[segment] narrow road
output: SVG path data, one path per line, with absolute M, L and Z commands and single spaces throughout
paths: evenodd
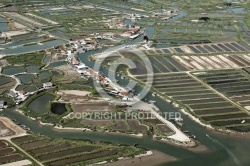
M 37 162 L 35 163 L 41 166 L 45 166 L 43 164 L 34 158 L 25 151 L 18 146 L 9 139 L 5 139 L 20 151 L 30 158 L 35 162 Z

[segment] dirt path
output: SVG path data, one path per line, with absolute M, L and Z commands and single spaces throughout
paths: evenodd
M 43 166 L 43 164 L 34 158 L 25 151 L 18 146 L 9 139 L 7 139 L 8 141 L 9 142 L 16 148 L 20 151 L 26 155 L 39 165 L 42 166 Z

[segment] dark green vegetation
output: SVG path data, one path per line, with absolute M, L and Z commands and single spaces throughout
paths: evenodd
M 56 165 L 60 165 L 73 164 L 84 165 L 91 164 L 103 161 L 107 161 L 116 160 L 120 157 L 132 157 L 141 153 L 145 153 L 145 149 L 140 148 L 136 147 L 119 145 L 113 145 L 102 142 L 94 142 L 82 140 L 78 140 L 56 139 L 38 135 L 27 135 L 29 136 L 19 137 L 11 140 L 35 158 L 41 162 L 45 165 L 53 166 Z
M 106 131 L 113 132 L 117 132 L 129 134 L 143 134 L 145 135 L 151 133 L 155 134 L 159 139 L 163 137 L 166 137 L 166 135 L 172 135 L 173 131 L 167 126 L 162 124 L 162 122 L 155 118 L 153 119 L 149 118 L 152 116 L 149 112 L 138 112 L 137 118 L 141 118 L 136 120 L 135 115 L 129 115 L 124 113 L 120 110 L 122 112 L 116 112 L 116 117 L 115 117 L 113 112 L 107 113 L 109 112 L 104 112 L 106 113 L 101 116 L 96 116 L 95 114 L 91 114 L 91 112 L 85 112 L 87 116 L 83 119 L 64 119 L 62 124 L 65 127 L 73 127 L 80 128 L 82 127 L 90 129 L 94 131 L 99 131 L 103 132 Z M 163 125 L 163 126 L 159 128 L 158 124 L 159 125 Z M 106 118 L 109 117 L 109 119 Z
M 70 105 L 71 104 L 65 104 L 66 112 L 63 113 L 59 115 L 52 113 L 52 109 L 53 101 L 59 100 L 60 96 L 56 95 L 54 89 L 51 90 L 48 90 L 44 92 L 39 92 L 41 93 L 36 94 L 31 97 L 21 105 L 21 108 L 27 116 L 30 116 L 34 118 L 40 118 L 42 122 L 47 123 L 51 123 L 57 125 L 55 124 L 60 124 L 61 120 L 61 118 L 71 112 L 72 112 Z
M 44 53 L 42 52 L 38 52 L 36 53 L 32 53 L 21 55 L 10 56 L 6 58 L 7 62 L 13 66 L 16 65 L 28 66 L 35 65 L 41 65 L 42 60 L 44 57 Z
M 43 84 L 44 83 L 52 81 L 52 79 L 58 77 L 58 75 L 62 75 L 65 73 L 61 72 L 56 72 L 53 68 L 48 70 L 43 68 L 48 62 L 43 63 L 43 61 L 45 57 L 45 52 L 43 51 L 41 52 L 37 52 L 25 54 L 9 56 L 5 58 L 9 65 L 3 68 L 2 73 L 8 75 L 15 75 L 16 78 L 19 79 L 21 84 L 19 84 L 16 88 L 17 91 L 23 90 L 26 92 L 35 92 L 40 89 L 42 88 Z M 6 82 L 6 84 L 4 85 L 3 84 L 0 86 L 5 86 L 9 85 L 11 84 Z M 6 80 L 5 78 L 3 81 Z M 6 90 L 8 89 L 7 87 Z

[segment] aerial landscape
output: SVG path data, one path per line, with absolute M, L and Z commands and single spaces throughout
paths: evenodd
M 86 165 L 117 166 L 125 166 L 129 165 L 146 166 L 250 166 L 250 13 L 250 0 L 212 0 L 208 1 L 196 0 L 68 0 L 0 0 L 0 166 L 82 166 Z

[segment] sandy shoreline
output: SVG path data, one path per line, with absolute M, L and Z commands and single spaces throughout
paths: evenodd
M 121 166 L 136 165 L 134 166 L 143 165 L 150 165 L 150 166 L 162 164 L 164 163 L 177 161 L 177 158 L 174 157 L 166 154 L 162 152 L 154 150 L 152 150 L 153 154 L 149 156 L 145 156 L 137 158 L 127 159 L 123 159 L 116 162 L 103 164 L 101 165 L 108 166 Z
M 0 117 L 0 121 L 8 128 L 12 130 L 15 134 L 9 136 L 3 137 L 5 136 L 0 137 L 1 139 L 5 138 L 9 138 L 14 137 L 20 135 L 26 134 L 26 131 L 19 126 L 17 125 L 12 121 L 8 118 L 6 117 Z

